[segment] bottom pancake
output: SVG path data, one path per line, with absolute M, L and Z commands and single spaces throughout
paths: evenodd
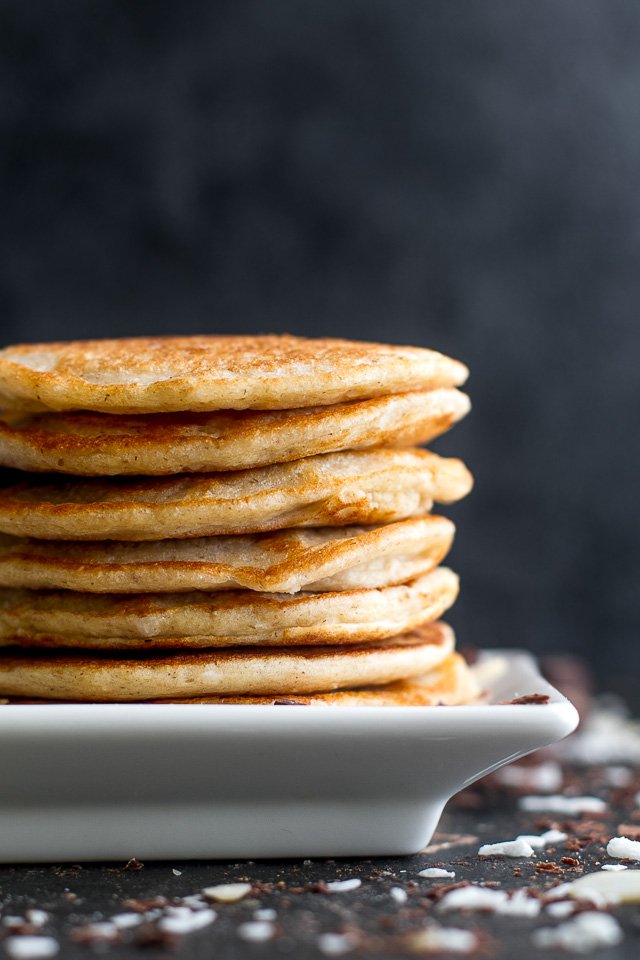
M 0 696 L 83 701 L 130 701 L 236 695 L 278 697 L 389 683 L 423 674 L 437 667 L 453 652 L 455 640 L 451 628 L 440 621 L 391 640 L 351 646 L 268 647 L 248 647 L 189 652 L 156 652 L 76 654 L 5 649 L 0 655 Z
M 371 686 L 278 698 L 261 696 L 213 696 L 196 698 L 150 701 L 157 703 L 201 703 L 235 705 L 310 705 L 333 706 L 422 706 L 455 705 L 469 703 L 477 699 L 481 692 L 472 672 L 463 657 L 457 653 L 453 653 L 432 670 L 415 677 L 377 686 Z
M 453 653 L 434 669 L 416 677 L 386 684 L 302 695 L 282 696 L 231 695 L 148 700 L 143 703 L 164 704 L 263 705 L 375 706 L 446 706 L 468 704 L 477 701 L 481 692 L 473 673 L 462 656 L 457 653 Z M 0 704 L 42 704 L 79 702 L 20 698 L 1 698 Z

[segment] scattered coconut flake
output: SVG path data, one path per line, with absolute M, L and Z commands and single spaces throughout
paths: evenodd
M 33 935 L 24 936 L 9 936 L 4 940 L 3 945 L 6 952 L 13 960 L 42 960 L 56 955 L 60 949 L 60 943 L 52 937 Z
M 573 914 L 579 907 L 575 902 L 568 900 L 562 900 L 548 904 L 545 911 L 548 915 L 556 919 L 565 919 Z
M 106 942 L 115 940 L 119 938 L 119 928 L 112 922 L 107 921 L 103 922 L 97 922 L 84 925 L 76 929 L 79 934 L 83 937 L 83 942 L 96 941 L 104 941 Z
M 544 948 L 559 947 L 574 953 L 586 953 L 598 948 L 619 944 L 623 939 L 623 932 L 617 920 L 609 914 L 596 912 L 583 912 L 570 921 L 555 928 L 542 928 L 533 932 L 532 940 L 536 946 Z
M 111 921 L 119 930 L 128 929 L 139 925 L 144 922 L 144 917 L 137 913 L 130 912 L 115 915 L 111 917 Z
M 518 802 L 521 809 L 530 812 L 553 812 L 571 817 L 583 813 L 600 813 L 606 811 L 608 805 L 602 800 L 595 797 L 566 797 L 561 795 L 541 796 L 522 796 Z
M 263 908 L 255 911 L 253 915 L 254 920 L 268 921 L 275 920 L 277 915 L 276 910 L 269 908 Z
M 609 705 L 596 705 L 582 722 L 579 732 L 553 748 L 566 760 L 589 764 L 626 763 L 633 765 L 640 763 L 640 724 L 636 721 L 630 720 L 626 709 L 618 704 L 612 708 L 609 700 Z
M 530 844 L 534 851 L 543 849 L 552 844 L 560 843 L 568 839 L 568 835 L 558 830 L 552 829 L 540 835 L 518 835 L 517 840 L 523 840 Z
M 275 925 L 271 922 L 267 921 L 252 920 L 240 924 L 237 930 L 237 935 L 243 940 L 248 942 L 261 943 L 272 939 L 276 931 Z
M 222 884 L 205 888 L 201 891 L 207 899 L 219 902 L 231 903 L 239 901 L 249 894 L 252 888 L 251 883 L 238 883 Z
M 187 918 L 191 916 L 192 912 L 186 905 L 176 905 L 170 904 L 165 907 L 165 915 L 176 917 Z
M 456 875 L 454 871 L 449 871 L 445 869 L 433 867 L 431 868 L 427 868 L 417 873 L 417 875 L 426 878 L 454 878 Z
M 471 931 L 458 928 L 448 928 L 435 924 L 431 924 L 424 929 L 411 934 L 407 938 L 406 943 L 411 952 L 420 953 L 438 953 L 442 952 L 462 954 L 472 953 L 478 945 L 478 937 Z
M 564 882 L 553 887 L 546 891 L 544 895 L 547 900 L 556 900 L 565 899 L 570 896 L 572 886 L 572 882 Z
M 563 783 L 563 773 L 560 764 L 552 760 L 532 766 L 511 764 L 501 768 L 493 773 L 497 780 L 504 786 L 524 789 L 544 793 L 552 793 L 560 789 Z
M 46 911 L 39 909 L 32 909 L 34 908 L 26 910 L 26 918 L 30 924 L 37 927 L 41 927 L 47 924 L 51 919 L 51 915 Z
M 536 917 L 541 913 L 542 903 L 538 898 L 528 896 L 526 890 L 520 889 L 511 895 L 509 899 L 497 905 L 494 911 L 498 914 L 519 917 Z
M 337 956 L 341 956 L 352 951 L 355 946 L 353 942 L 348 936 L 337 933 L 325 933 L 318 936 L 316 943 L 318 948 L 324 955 L 333 957 Z
M 519 839 L 512 841 L 503 841 L 481 846 L 478 851 L 478 856 L 496 856 L 519 857 L 531 857 L 534 851 L 531 845 L 520 837 Z
M 408 900 L 408 896 L 405 890 L 399 887 L 392 887 L 390 890 L 390 895 L 396 902 L 400 903 L 404 903 Z
M 618 765 L 614 765 L 603 768 L 603 773 L 609 785 L 616 788 L 625 788 L 632 782 L 633 776 L 632 772 L 629 767 Z
M 10 929 L 19 929 L 24 926 L 25 920 L 23 917 L 11 915 L 6 915 L 2 920 L 2 925 Z
M 607 854 L 612 857 L 622 859 L 627 859 L 640 860 L 640 841 L 634 840 L 624 837 L 614 837 L 607 843 Z
M 571 889 L 569 895 L 576 899 L 588 899 L 599 904 L 607 905 L 625 903 L 635 903 L 640 902 L 640 870 L 614 871 L 601 871 L 585 874 L 573 881 L 570 885 Z
M 503 903 L 509 898 L 505 891 L 492 888 L 486 888 L 472 884 L 457 888 L 446 893 L 438 903 L 438 909 L 445 911 L 462 909 L 495 910 L 499 904 Z
M 625 864 L 616 864 L 604 863 L 601 868 L 604 871 L 613 872 L 617 872 L 627 870 L 628 866 Z
M 208 908 L 203 896 L 199 893 L 194 895 L 189 895 L 181 898 L 183 904 L 189 907 L 193 910 L 200 910 Z
M 173 875 L 177 877 L 181 876 L 183 872 L 174 868 L 172 870 Z
M 181 935 L 197 931 L 209 925 L 216 920 L 216 911 L 209 909 L 194 911 L 188 911 L 188 915 L 171 915 L 165 916 L 158 920 L 158 925 L 160 929 L 166 932 Z
M 332 881 L 326 883 L 327 891 L 332 893 L 341 892 L 346 892 L 354 890 L 361 886 L 361 880 L 358 878 L 353 878 L 344 880 Z

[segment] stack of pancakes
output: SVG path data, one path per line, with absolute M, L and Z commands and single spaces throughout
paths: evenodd
M 466 702 L 476 692 L 464 660 L 454 651 L 453 631 L 438 619 L 457 598 L 458 577 L 440 564 L 450 548 L 455 528 L 448 519 L 430 513 L 433 502 L 451 503 L 469 492 L 473 480 L 462 462 L 415 448 L 445 431 L 469 410 L 468 398 L 456 389 L 468 375 L 464 365 L 429 350 L 334 340 L 235 336 L 112 340 L 13 346 L 0 351 L 0 465 L 12 469 L 0 496 L 0 697 L 89 701 L 179 700 L 224 703 L 425 704 Z

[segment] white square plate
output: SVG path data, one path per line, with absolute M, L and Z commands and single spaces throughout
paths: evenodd
M 0 709 L 0 861 L 27 862 L 150 859 L 186 859 L 398 855 L 416 852 L 429 842 L 446 801 L 458 790 L 500 766 L 570 734 L 579 721 L 575 708 L 541 677 L 533 658 L 522 652 L 484 653 L 479 666 L 488 694 L 484 704 L 452 707 L 344 707 L 226 706 L 199 704 L 72 704 L 4 705 Z M 543 705 L 499 705 L 499 701 L 532 693 L 548 694 L 550 701 Z

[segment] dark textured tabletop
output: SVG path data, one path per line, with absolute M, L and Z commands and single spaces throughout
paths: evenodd
M 42 956 L 89 957 L 98 954 L 150 958 L 265 958 L 464 956 L 488 958 L 591 956 L 599 960 L 633 960 L 640 956 L 640 910 L 632 903 L 613 907 L 581 900 L 552 900 L 554 887 L 600 869 L 603 864 L 622 864 L 629 876 L 638 863 L 607 856 L 606 844 L 612 836 L 640 837 L 640 737 L 632 723 L 605 711 L 592 719 L 590 727 L 560 752 L 546 751 L 474 785 L 450 801 L 430 846 L 412 857 L 353 860 L 206 862 L 22 865 L 0 867 L 1 953 L 17 959 Z M 515 914 L 504 913 L 504 900 L 481 908 L 451 909 L 450 892 L 470 883 L 493 891 L 527 891 Z M 567 836 L 526 857 L 477 856 L 481 844 L 512 840 L 522 834 L 539 835 L 552 828 Z M 527 812 L 521 803 L 523 796 L 565 798 L 588 797 L 587 807 L 602 807 L 583 811 Z M 584 931 L 582 916 L 595 913 L 615 920 L 596 923 L 596 939 Z M 423 877 L 419 873 L 429 867 L 456 874 L 452 877 Z M 202 892 L 219 884 L 245 884 L 227 891 Z M 243 897 L 234 902 L 211 899 L 226 895 Z M 354 881 L 341 889 L 330 886 L 335 881 Z M 552 946 L 552 939 L 562 936 L 566 946 Z M 542 929 L 562 930 L 560 934 L 536 933 Z M 610 945 L 596 945 L 603 935 Z

